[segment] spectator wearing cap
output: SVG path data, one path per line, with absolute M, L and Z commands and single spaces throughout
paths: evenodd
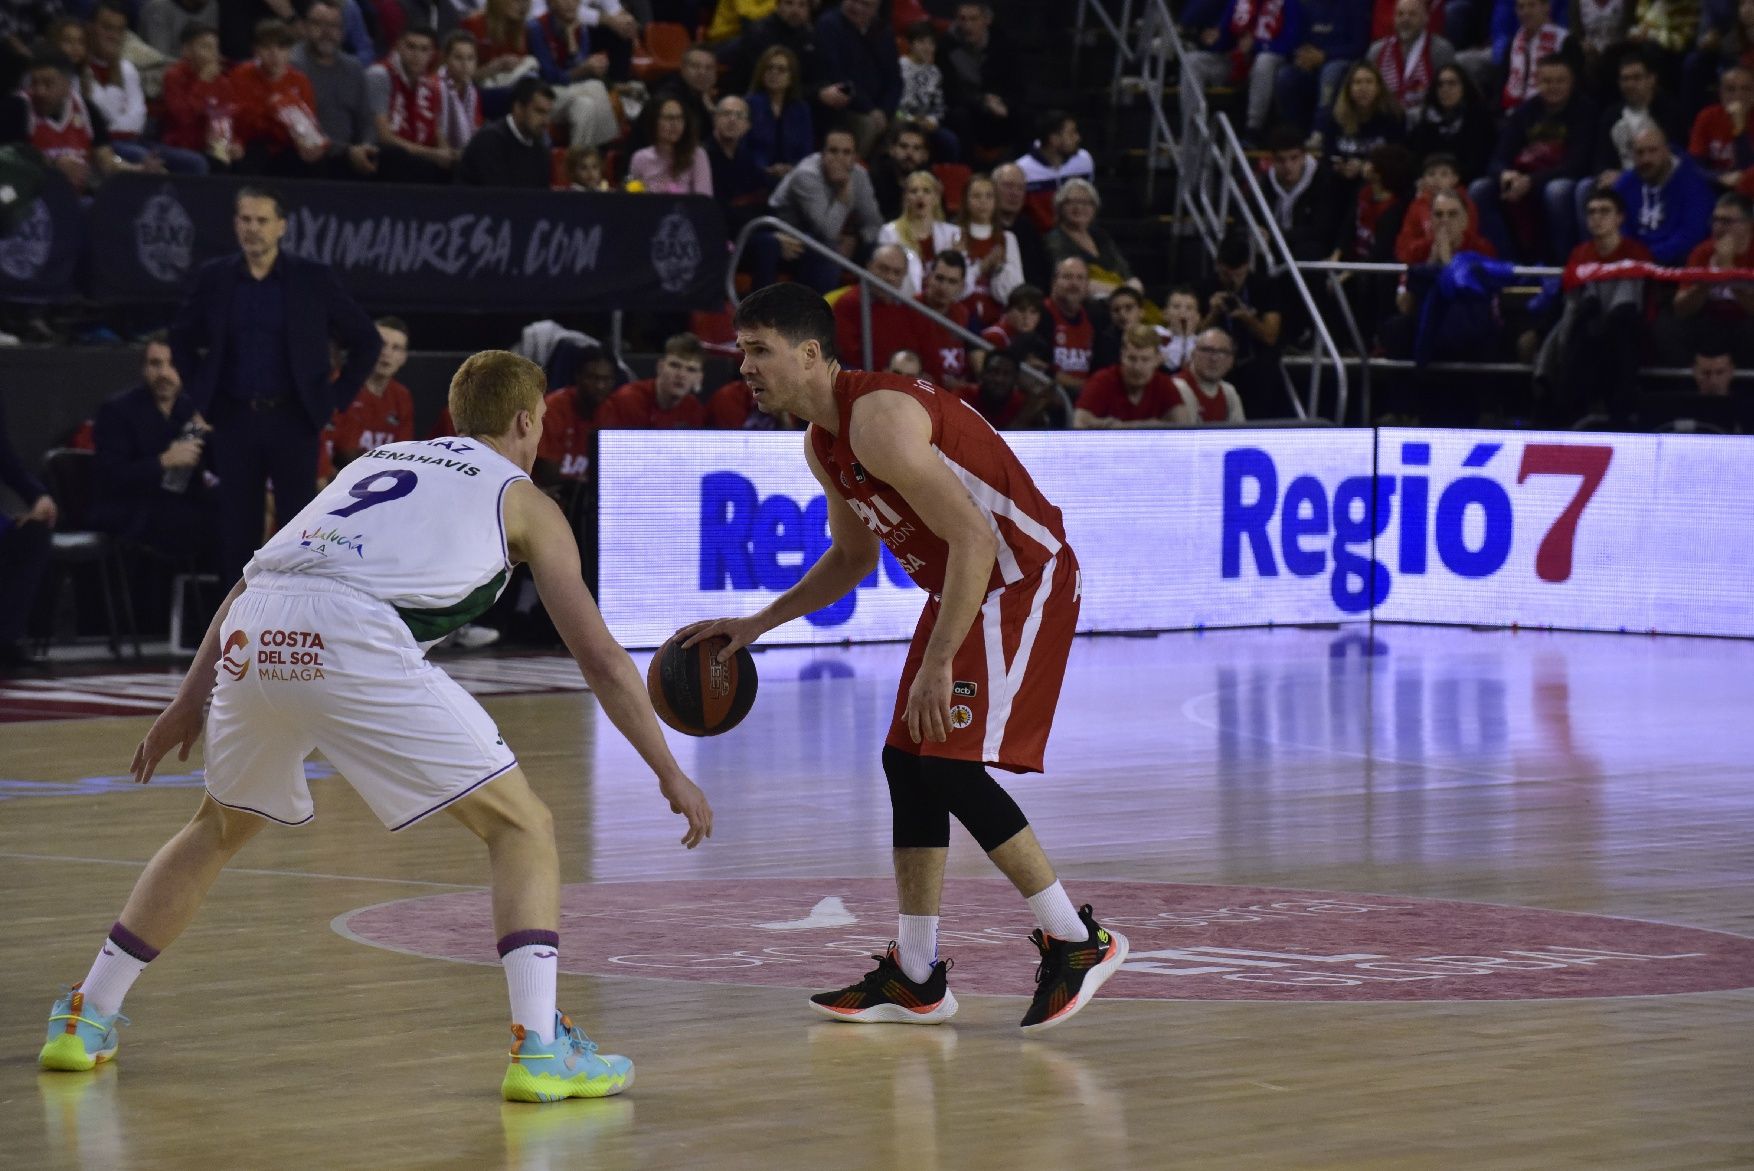
M 502 118 L 489 123 L 471 137 L 456 169 L 456 181 L 471 186 L 546 189 L 550 186 L 552 167 L 547 132 L 554 101 L 553 89 L 537 78 L 526 76 L 511 87 L 510 111 Z
M 1536 94 L 1509 114 L 1486 175 L 1470 184 L 1468 193 L 1478 213 L 1481 229 L 1505 257 L 1560 263 L 1571 249 L 1576 219 L 1573 191 L 1587 174 L 1596 125 L 1595 107 L 1576 91 L 1574 67 L 1565 57 L 1552 54 L 1541 61 L 1536 70 Z
M 174 359 L 193 406 L 214 426 L 214 467 L 222 482 L 220 538 L 222 581 L 235 580 L 262 537 L 266 481 L 273 480 L 276 516 L 283 522 L 297 513 L 314 495 L 320 434 L 335 411 L 348 405 L 377 363 L 383 342 L 371 319 L 356 305 L 329 266 L 283 252 L 279 246 L 286 228 L 285 209 L 276 194 L 255 186 L 239 189 L 234 204 L 239 253 L 210 260 L 199 269 L 191 295 L 180 308 L 170 334 Z M 331 377 L 331 337 L 347 355 L 339 374 Z
M 1171 379 L 1179 399 L 1169 414 L 1170 421 L 1175 424 L 1238 423 L 1245 421 L 1244 408 L 1236 387 L 1224 379 L 1235 361 L 1235 346 L 1232 338 L 1221 329 L 1204 330 L 1198 337 L 1189 364 Z
M 1027 214 L 1044 234 L 1054 226 L 1053 202 L 1055 193 L 1070 179 L 1094 179 L 1094 164 L 1090 153 L 1083 148 L 1077 120 L 1065 111 L 1051 110 L 1044 113 L 1039 120 L 1040 134 L 1030 150 L 1015 161 L 1024 174 L 1028 191 Z
M 1170 413 L 1180 400 L 1170 376 L 1162 370 L 1158 338 L 1148 326 L 1134 325 L 1122 339 L 1118 364 L 1098 369 L 1088 377 L 1077 399 L 1071 424 L 1074 429 L 1131 429 L 1163 427 L 1170 423 Z
M 701 344 L 692 333 L 675 334 L 667 340 L 653 377 L 628 383 L 617 389 L 597 411 L 596 422 L 599 429 L 636 429 L 651 430 L 703 428 L 707 426 L 706 410 L 699 393 L 704 366 Z
M 1019 147 L 1027 132 L 1025 87 L 1020 66 L 1022 58 L 1001 26 L 995 24 L 993 6 L 985 0 L 964 0 L 956 5 L 952 27 L 940 53 L 945 86 L 946 122 L 966 150 L 981 158 L 1005 157 Z
M 825 8 L 816 25 L 819 79 L 845 101 L 820 98 L 830 116 L 851 127 L 855 136 L 859 156 L 866 156 L 891 126 L 902 93 L 899 57 L 889 24 L 878 19 L 879 0 L 844 0 Z
M 1300 41 L 1277 71 L 1274 87 L 1274 104 L 1281 119 L 1293 122 L 1306 133 L 1310 128 L 1312 111 L 1327 106 L 1350 65 L 1365 55 L 1369 40 L 1369 27 L 1355 0 L 1301 0 L 1304 18 Z
M 353 55 L 344 51 L 345 19 L 340 0 L 314 0 L 304 12 L 304 39 L 292 50 L 291 65 L 309 80 L 318 122 L 326 139 L 326 171 L 335 178 L 375 175 L 378 162 L 377 144 L 379 124 L 375 115 L 366 67 Z
M 1218 327 L 1231 337 L 1235 347 L 1233 379 L 1251 417 L 1273 417 L 1280 413 L 1272 404 L 1283 404 L 1285 391 L 1279 367 L 1279 343 L 1284 320 L 1277 284 L 1254 268 L 1248 238 L 1235 234 L 1221 241 L 1211 277 L 1201 291 L 1207 310 L 1199 325 L 1202 331 Z
M 1715 192 L 1712 184 L 1689 157 L 1675 155 L 1663 130 L 1654 124 L 1637 130 L 1632 139 L 1633 167 L 1613 184 L 1628 209 L 1631 234 L 1643 242 L 1660 264 L 1677 265 L 1711 232 Z

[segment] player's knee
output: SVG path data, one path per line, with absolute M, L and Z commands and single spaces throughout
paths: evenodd
M 949 846 L 949 813 L 942 794 L 925 781 L 921 772 L 922 758 L 890 746 L 885 746 L 882 755 L 883 766 L 891 797 L 892 809 L 892 843 L 897 848 L 941 848 Z
M 964 826 L 984 851 L 989 853 L 1011 839 L 1029 825 L 1027 819 L 1013 798 L 987 771 L 979 762 L 922 757 L 920 763 L 922 777 L 926 784 L 942 793 L 948 812 Z
M 227 808 L 208 796 L 205 796 L 190 823 L 199 831 L 210 848 L 229 856 L 237 852 L 266 825 L 265 820 L 257 815 Z

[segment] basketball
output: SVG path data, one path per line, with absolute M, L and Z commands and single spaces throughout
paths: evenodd
M 687 649 L 680 633 L 665 643 L 654 655 L 648 669 L 648 690 L 656 713 L 670 727 L 694 737 L 717 736 L 735 727 L 750 711 L 757 692 L 757 674 L 752 655 L 746 648 L 738 651 L 728 662 L 720 663 L 714 657 L 727 640 L 721 637 L 707 640 Z

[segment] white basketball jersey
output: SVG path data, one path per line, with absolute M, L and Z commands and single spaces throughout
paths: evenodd
M 258 571 L 313 575 L 337 580 L 395 607 L 418 643 L 431 643 L 478 617 L 495 601 L 507 582 L 511 568 L 502 513 L 503 494 L 514 481 L 529 478 L 511 462 L 475 439 L 453 437 L 387 444 L 368 451 L 339 471 L 334 480 L 257 552 L 245 571 L 246 582 Z

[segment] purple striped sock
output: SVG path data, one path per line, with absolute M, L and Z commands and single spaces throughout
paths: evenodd
M 537 930 L 524 930 L 511 933 L 499 939 L 497 946 L 499 955 L 502 959 L 509 953 L 519 948 L 538 944 L 558 948 L 559 939 L 557 931 Z
M 130 956 L 142 963 L 149 963 L 159 955 L 160 949 L 150 946 L 129 930 L 118 920 L 109 931 L 108 940 Z

